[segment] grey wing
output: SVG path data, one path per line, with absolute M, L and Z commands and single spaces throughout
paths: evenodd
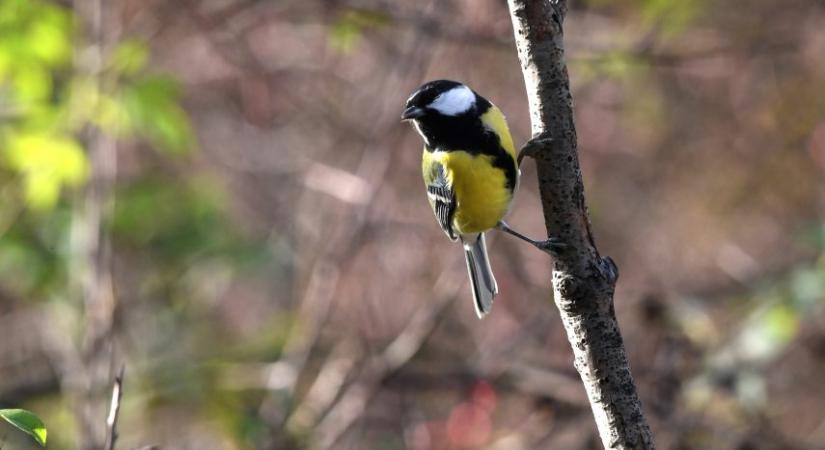
M 443 230 L 452 241 L 457 239 L 452 227 L 453 218 L 457 204 L 454 191 L 449 184 L 442 165 L 435 163 L 434 168 L 434 176 L 432 181 L 427 187 L 428 197 L 433 208 L 437 221 Z

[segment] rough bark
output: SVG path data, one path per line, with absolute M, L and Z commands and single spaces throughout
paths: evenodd
M 618 272 L 612 260 L 600 256 L 593 239 L 586 208 L 581 173 L 578 159 L 572 100 L 564 57 L 562 24 L 567 10 L 566 0 L 508 0 L 520 60 L 527 90 L 534 138 L 525 148 L 536 161 L 540 193 L 548 236 L 559 237 L 568 245 L 555 259 L 552 280 L 557 305 L 573 351 L 575 366 L 582 379 L 604 447 L 611 449 L 653 449 L 654 445 L 631 374 L 613 306 L 613 295 Z

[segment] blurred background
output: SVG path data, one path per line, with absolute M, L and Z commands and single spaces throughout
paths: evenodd
M 101 446 L 114 373 L 126 365 L 118 448 L 219 449 L 597 449 L 602 447 L 549 289 L 550 259 L 533 248 L 493 232 L 488 241 L 501 292 L 489 318 L 475 319 L 461 250 L 446 240 L 429 210 L 420 178 L 420 138 L 398 119 L 406 97 L 426 79 L 445 78 L 465 81 L 504 110 L 517 143 L 529 139 L 529 111 L 504 0 L 75 0 L 0 0 L 0 407 L 26 407 L 45 419 L 52 449 L 97 448 Z M 659 449 L 825 449 L 825 117 L 825 4 L 816 0 L 590 0 L 571 2 L 565 36 L 587 198 L 599 249 L 616 260 L 622 272 L 614 301 L 634 373 Z M 509 222 L 533 237 L 544 233 L 533 165 L 528 161 Z M 0 446 L 15 445 L 3 427 Z

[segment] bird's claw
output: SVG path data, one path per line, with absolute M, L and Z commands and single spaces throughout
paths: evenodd
M 542 133 L 529 140 L 520 150 L 516 160 L 519 168 L 524 157 L 529 157 L 535 159 L 539 151 L 551 145 L 555 142 L 547 133 Z
M 560 252 L 568 248 L 568 244 L 567 244 L 557 237 L 549 237 L 548 239 L 541 241 L 536 241 L 535 246 L 541 250 L 554 256 L 555 256 Z

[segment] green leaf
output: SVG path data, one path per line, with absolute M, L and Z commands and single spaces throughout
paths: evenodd
M 15 68 L 14 76 L 12 81 L 15 95 L 20 101 L 25 102 L 43 101 L 51 95 L 52 89 L 52 77 L 50 73 L 44 66 L 40 65 L 31 64 L 29 65 L 20 65 Z
M 118 71 L 124 74 L 132 75 L 144 68 L 149 58 L 149 52 L 145 44 L 139 41 L 133 40 L 128 40 L 120 43 L 114 51 L 112 58 L 112 66 Z
M 21 409 L 4 409 L 0 411 L 0 416 L 5 420 L 17 428 L 28 434 L 41 446 L 45 446 L 47 439 L 47 430 L 44 424 L 38 416 L 28 411 Z
M 61 186 L 73 187 L 84 183 L 89 173 L 88 161 L 80 144 L 72 137 L 66 136 L 30 133 L 10 136 L 6 153 L 8 165 L 25 176 L 25 190 L 27 202 L 34 209 L 47 210 L 54 206 L 58 198 Z
M 131 126 L 140 136 L 147 138 L 160 149 L 173 153 L 184 153 L 193 146 L 194 139 L 187 115 L 177 103 L 180 96 L 178 85 L 171 79 L 166 77 L 150 76 L 139 80 L 123 89 L 121 100 Z
M 345 53 L 351 52 L 357 45 L 360 41 L 361 35 L 361 30 L 359 26 L 345 17 L 335 21 L 331 27 L 329 38 L 330 45 L 338 51 Z
M 71 20 L 66 11 L 60 8 L 50 5 L 43 5 L 38 7 L 38 18 L 29 25 L 26 40 L 30 52 L 41 61 L 51 66 L 57 66 L 71 61 L 72 49 Z
M 774 305 L 767 313 L 765 317 L 765 331 L 771 339 L 781 343 L 785 343 L 791 340 L 796 334 L 799 328 L 800 319 L 796 311 L 792 308 L 786 305 Z

